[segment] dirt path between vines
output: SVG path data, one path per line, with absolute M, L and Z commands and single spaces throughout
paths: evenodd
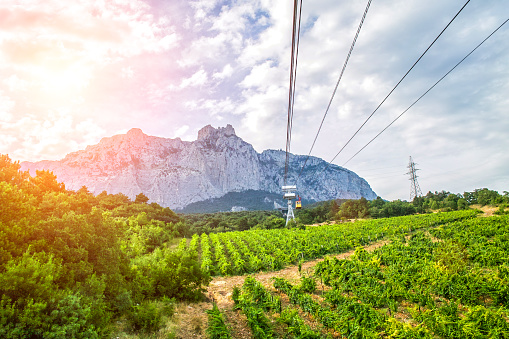
M 231 327 L 232 337 L 238 339 L 251 338 L 251 332 L 247 323 L 246 317 L 240 312 L 233 309 L 234 303 L 231 297 L 232 291 L 235 286 L 242 286 L 247 275 L 240 276 L 220 277 L 214 277 L 207 289 L 208 302 L 180 305 L 176 311 L 179 326 L 177 333 L 177 338 L 206 338 L 205 330 L 208 322 L 206 311 L 212 308 L 212 304 L 215 300 L 225 317 L 225 322 Z M 264 285 L 272 289 L 272 277 L 282 277 L 287 279 L 292 283 L 296 283 L 300 282 L 300 277 L 298 265 L 292 265 L 278 271 L 264 272 L 254 273 L 249 275 L 254 277 Z M 303 263 L 301 267 L 303 273 L 311 273 L 315 265 L 319 262 L 325 260 L 322 258 Z M 383 240 L 363 247 L 369 252 L 389 242 L 388 240 Z M 350 257 L 354 252 L 353 250 L 336 255 L 331 256 L 341 259 Z

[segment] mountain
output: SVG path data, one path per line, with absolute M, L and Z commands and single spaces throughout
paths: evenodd
M 243 192 L 248 195 L 253 192 L 263 191 L 281 196 L 285 164 L 285 152 L 281 150 L 266 150 L 258 154 L 253 147 L 235 134 L 234 128 L 230 125 L 216 129 L 209 125 L 200 130 L 196 141 L 183 141 L 179 138 L 171 139 L 145 135 L 140 129 L 132 129 L 125 134 L 104 138 L 96 145 L 86 147 L 86 149 L 68 154 L 63 160 L 55 161 L 23 162 L 21 169 L 30 171 L 31 175 L 35 175 L 35 171 L 43 169 L 52 171 L 69 189 L 76 190 L 84 186 L 96 195 L 104 191 L 115 194 L 122 193 L 133 199 L 138 194 L 142 192 L 153 202 L 175 209 L 181 209 L 194 203 L 220 198 L 232 192 Z M 340 198 L 353 199 L 364 197 L 369 200 L 376 198 L 368 183 L 353 172 L 335 165 L 330 165 L 323 171 L 327 163 L 323 160 L 315 157 L 310 157 L 300 177 L 298 177 L 306 156 L 291 154 L 289 160 L 288 184 L 297 184 L 299 196 L 310 202 Z M 282 199 L 276 200 L 273 195 L 266 197 L 265 203 L 272 207 L 283 203 Z M 239 209 L 244 207 L 233 204 L 230 208 Z

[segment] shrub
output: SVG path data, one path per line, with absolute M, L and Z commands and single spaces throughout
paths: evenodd
M 44 333 L 44 338 L 98 338 L 99 336 L 93 325 L 89 322 L 92 314 L 91 305 L 83 304 L 81 294 L 71 294 L 60 300 L 56 309 L 52 311 L 47 323 L 51 324 L 50 330 Z
M 167 249 L 156 249 L 153 253 L 136 258 L 133 262 L 133 274 L 134 276 L 133 287 L 135 299 L 142 300 L 145 298 L 153 299 L 162 297 L 175 298 L 179 300 L 200 300 L 203 296 L 204 288 L 210 281 L 210 277 L 206 272 L 202 271 L 197 252 L 189 252 L 180 250 L 174 251 Z
M 145 301 L 140 304 L 133 306 L 131 310 L 127 315 L 127 319 L 131 328 L 132 332 L 154 332 L 160 329 L 162 318 L 162 311 L 157 306 L 155 302 Z

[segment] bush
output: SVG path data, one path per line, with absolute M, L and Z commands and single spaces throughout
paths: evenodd
M 77 294 L 75 295 L 71 294 L 59 301 L 57 309 L 53 310 L 50 315 L 48 322 L 51 326 L 50 331 L 44 333 L 44 338 L 98 338 L 99 336 L 94 327 L 90 322 L 91 316 L 92 314 L 91 305 L 83 304 L 81 295 Z
M 156 249 L 153 253 L 136 258 L 133 262 L 133 272 L 134 278 L 133 285 L 133 291 L 135 295 L 135 299 L 142 300 L 146 298 L 154 299 L 162 297 L 175 298 L 179 300 L 200 300 L 203 296 L 204 288 L 210 281 L 210 276 L 205 272 L 201 270 L 201 266 L 196 252 L 179 251 L 171 251 L 168 249 Z
M 45 302 L 35 302 L 33 299 L 25 300 L 23 307 L 4 296 L 0 303 L 0 337 L 5 338 L 100 338 L 96 328 L 92 323 L 92 305 L 86 302 L 82 296 L 78 293 L 74 294 L 68 292 L 68 294 L 60 299 L 55 305 Z
M 265 229 L 273 229 L 284 228 L 286 223 L 286 220 L 283 218 L 275 216 L 269 216 L 263 223 L 263 225 Z
M 140 304 L 133 306 L 131 311 L 127 315 L 127 319 L 129 323 L 130 327 L 133 332 L 153 332 L 157 331 L 161 327 L 162 317 L 162 311 L 157 306 L 155 302 L 145 301 Z

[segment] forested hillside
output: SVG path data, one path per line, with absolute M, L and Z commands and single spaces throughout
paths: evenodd
M 178 233 L 179 217 L 168 208 L 162 208 L 156 204 L 146 204 L 146 197 L 139 195 L 134 203 L 122 194 L 110 195 L 104 192 L 96 197 L 83 188 L 76 192 L 66 190 L 64 184 L 58 183 L 52 173 L 39 170 L 34 178 L 19 170 L 19 164 L 10 160 L 8 156 L 0 155 L 0 338 L 89 338 L 108 337 L 115 319 L 127 319 L 128 327 L 133 331 L 153 330 L 158 327 L 162 318 L 171 314 L 175 300 L 199 300 L 210 277 L 201 270 L 197 252 L 170 249 L 173 239 Z

